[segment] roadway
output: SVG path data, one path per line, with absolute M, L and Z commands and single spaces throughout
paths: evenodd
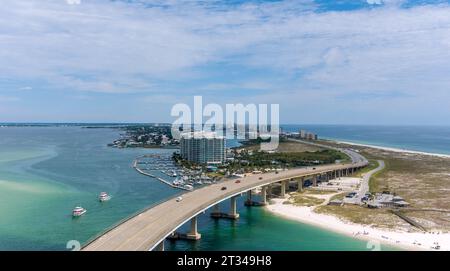
M 365 194 L 369 192 L 369 183 L 370 179 L 373 175 L 374 174 L 384 169 L 385 168 L 385 164 L 383 160 L 378 160 L 378 167 L 364 174 L 363 174 L 360 186 L 360 188 L 358 191 L 358 198 L 361 199 Z
M 357 161 L 351 164 L 337 164 L 318 166 L 314 169 L 312 167 L 293 169 L 281 171 L 277 174 L 273 172 L 264 174 L 252 175 L 242 178 L 240 183 L 236 183 L 233 179 L 214 184 L 183 194 L 183 200 L 179 202 L 172 198 L 156 206 L 141 213 L 117 226 L 83 247 L 84 251 L 145 251 L 153 249 L 167 237 L 192 218 L 218 203 L 258 187 L 294 178 L 306 177 L 330 172 L 340 170 L 363 167 L 367 165 L 365 158 L 354 152 L 349 150 Z M 225 186 L 227 190 L 221 190 Z
M 350 149 L 340 148 L 327 145 L 315 142 L 316 141 L 311 141 L 295 139 L 288 139 L 289 141 L 296 142 L 309 145 L 318 147 L 323 148 L 336 150 L 342 152 L 346 154 L 351 158 L 353 164 L 354 163 L 368 163 L 368 160 L 363 156 L 354 150 Z

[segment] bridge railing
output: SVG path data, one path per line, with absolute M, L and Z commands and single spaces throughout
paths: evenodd
M 100 237 L 106 234 L 114 229 L 120 225 L 147 211 L 152 208 L 165 202 L 171 198 L 178 197 L 190 191 L 182 191 L 177 193 L 166 198 L 161 199 L 153 203 L 146 207 L 135 212 L 116 222 L 106 228 L 95 235 L 91 237 L 85 242 L 83 243 L 82 248 L 82 249 L 86 247 L 90 244 L 92 243 Z

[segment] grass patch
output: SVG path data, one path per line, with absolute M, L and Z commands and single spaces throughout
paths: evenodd
M 336 193 L 335 191 L 325 190 L 302 190 L 304 191 L 300 194 L 309 195 L 327 195 Z
M 293 194 L 289 199 L 289 201 L 293 204 L 297 206 L 303 206 L 310 207 L 315 206 L 321 204 L 325 201 L 324 199 L 320 199 L 315 197 L 303 195 L 304 194 Z
M 285 141 L 284 142 L 280 142 L 278 147 L 275 152 L 291 153 L 289 152 L 312 152 L 321 151 L 325 149 L 320 147 L 319 147 L 301 143 L 297 142 Z M 260 149 L 260 145 L 258 144 L 254 144 L 252 145 L 244 146 L 246 149 L 254 151 L 259 151 Z

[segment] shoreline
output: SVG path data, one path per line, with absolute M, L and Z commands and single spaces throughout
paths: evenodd
M 292 220 L 309 225 L 317 227 L 353 238 L 361 240 L 368 241 L 368 249 L 372 248 L 378 244 L 383 244 L 402 249 L 415 251 L 419 250 L 434 251 L 431 247 L 437 241 L 441 247 L 440 251 L 450 251 L 450 234 L 446 233 L 435 234 L 415 232 L 414 233 L 404 232 L 374 228 L 369 225 L 356 224 L 344 221 L 332 215 L 315 213 L 313 210 L 314 207 L 303 207 L 283 204 L 284 199 L 272 199 L 276 203 L 265 206 L 265 209 L 271 213 L 286 219 Z M 414 244 L 414 242 L 420 243 L 421 245 Z
M 391 147 L 387 147 L 375 145 L 368 144 L 356 143 L 348 141 L 335 140 L 332 139 L 329 141 L 333 141 L 339 144 L 344 144 L 362 147 L 366 147 L 371 148 L 388 151 L 399 153 L 414 154 L 424 155 L 437 157 L 442 158 L 450 158 L 450 154 L 430 153 L 432 152 L 417 151 L 405 149 Z
M 271 200 L 275 203 L 267 205 L 265 209 L 271 213 L 280 217 L 320 228 L 360 240 L 368 241 L 367 245 L 369 250 L 373 245 L 383 244 L 400 249 L 418 251 L 416 250 L 439 251 L 450 251 L 450 233 L 433 233 L 411 232 L 403 231 L 400 229 L 385 229 L 373 227 L 369 225 L 358 224 L 343 220 L 332 214 L 324 214 L 313 212 L 317 206 L 311 207 L 297 206 L 290 204 L 282 204 L 287 199 L 281 198 Z M 339 144 L 346 144 L 352 146 L 358 146 L 400 153 L 409 154 L 424 155 L 441 158 L 450 158 L 450 155 L 417 151 L 366 144 L 362 144 L 345 141 L 335 140 L 329 140 Z M 430 248 L 435 245 L 433 242 L 438 242 L 441 248 L 437 250 Z

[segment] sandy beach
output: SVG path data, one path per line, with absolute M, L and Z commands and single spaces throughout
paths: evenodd
M 358 146 L 372 148 L 377 149 L 394 152 L 400 153 L 411 154 L 415 154 L 433 156 L 443 158 L 450 158 L 450 155 L 445 154 L 433 153 L 417 151 L 410 150 L 397 148 L 379 146 L 367 144 L 362 144 L 344 141 L 334 141 L 341 144 L 344 144 Z
M 351 223 L 343 221 L 331 215 L 319 214 L 313 211 L 314 207 L 302 207 L 289 204 L 282 204 L 286 199 L 272 199 L 271 204 L 266 206 L 267 210 L 275 214 L 304 223 L 316 226 L 352 237 L 368 241 L 368 247 L 377 251 L 377 244 L 382 243 L 408 250 L 435 250 L 430 247 L 434 247 L 436 242 L 440 245 L 440 250 L 450 251 L 450 233 L 426 233 L 393 231 L 374 228 L 370 226 Z

